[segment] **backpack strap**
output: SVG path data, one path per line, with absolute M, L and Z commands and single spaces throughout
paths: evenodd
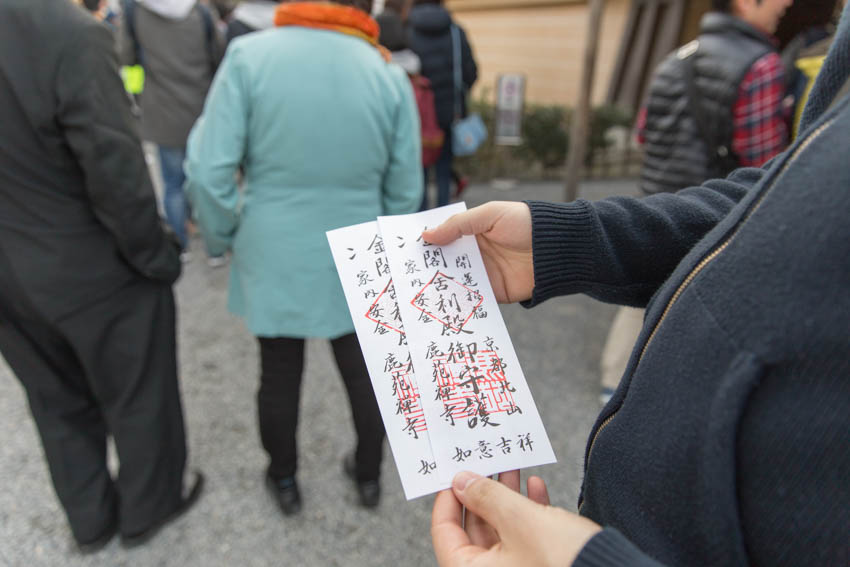
M 209 61 L 211 74 L 214 75 L 217 69 L 215 38 L 215 25 L 213 19 L 212 13 L 209 7 L 199 2 L 196 4 L 201 14 L 204 26 L 207 49 L 207 53 Z
M 135 63 L 140 66 L 144 67 L 144 54 L 141 46 L 137 38 L 135 22 L 135 8 L 136 0 L 122 0 L 122 7 L 124 16 L 124 20 L 127 33 L 133 44 Z
M 462 99 L 463 93 L 461 59 L 461 54 L 460 35 L 459 30 L 453 22 L 450 27 L 451 35 L 452 51 L 453 55 L 452 60 L 454 91 L 454 119 L 458 120 L 462 118 Z
M 681 62 L 684 74 L 684 80 L 687 92 L 687 107 L 696 124 L 699 135 L 703 140 L 709 153 L 709 167 L 714 171 L 727 171 L 733 169 L 736 165 L 729 146 L 728 141 L 718 140 L 716 134 L 704 112 L 704 108 L 702 102 L 703 98 L 696 84 L 696 74 L 694 66 L 695 55 L 699 47 L 699 41 L 695 40 L 678 49 L 677 56 Z

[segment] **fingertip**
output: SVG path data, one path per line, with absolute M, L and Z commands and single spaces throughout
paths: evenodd
M 439 225 L 423 232 L 423 237 L 428 243 L 439 245 L 444 245 L 449 244 L 466 235 L 473 235 L 481 231 L 476 228 L 480 214 L 477 207 L 473 209 L 453 214 Z
M 427 229 L 422 232 L 421 235 L 423 239 L 426 243 L 433 244 L 442 244 L 440 236 L 441 236 L 440 228 L 444 225 L 439 225 L 438 227 Z
M 499 482 L 516 492 L 520 492 L 521 483 L 520 470 L 512 470 L 500 473 L 498 477 Z
M 443 245 L 447 244 L 462 236 L 462 232 L 458 228 L 453 221 L 455 214 L 438 226 L 424 230 L 422 234 L 423 239 L 430 244 Z
M 526 506 L 530 504 L 525 496 L 502 483 L 473 473 L 459 473 L 455 476 L 453 484 L 454 493 L 457 498 L 467 509 L 467 514 L 472 513 L 494 528 L 504 541 L 504 535 L 515 531 L 514 522 L 518 521 L 527 510 Z M 457 490 L 460 485 L 464 487 L 462 491 Z
M 462 494 L 471 483 L 484 477 L 469 471 L 463 471 L 456 474 L 453 480 L 452 485 L 453 490 L 458 494 Z
M 527 494 L 529 499 L 542 505 L 546 506 L 550 506 L 550 500 L 545 482 L 540 476 L 532 476 L 527 479 Z

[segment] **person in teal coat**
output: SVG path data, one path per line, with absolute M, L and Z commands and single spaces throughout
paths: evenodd
M 355 481 L 362 505 L 377 506 L 384 429 L 325 234 L 329 230 L 375 219 L 379 216 L 416 212 L 423 193 L 418 115 L 410 83 L 402 69 L 389 63 L 377 45 L 378 25 L 368 16 L 372 0 L 348 0 L 338 3 L 282 3 L 276 11 L 276 28 L 240 37 L 230 45 L 215 78 L 203 112 L 190 134 L 185 165 L 188 195 L 210 254 L 232 252 L 228 308 L 243 319 L 260 344 L 261 370 L 258 404 L 261 439 L 270 459 L 266 479 L 286 515 L 296 513 L 302 506 L 296 479 L 296 426 L 305 337 L 329 338 L 351 402 L 358 442 L 356 450 L 345 458 L 345 470 Z M 242 191 L 235 181 L 241 168 Z

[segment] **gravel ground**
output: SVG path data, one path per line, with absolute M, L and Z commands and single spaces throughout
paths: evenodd
M 20 385 L 0 358 L 0 515 L 0 566 L 159 566 L 296 565 L 309 566 L 434 565 L 429 530 L 431 496 L 406 503 L 388 447 L 383 470 L 383 498 L 377 511 L 358 509 L 353 485 L 342 475 L 341 458 L 354 444 L 345 394 L 327 341 L 308 340 L 299 437 L 300 451 L 299 474 L 305 508 L 297 518 L 284 518 L 262 487 L 266 461 L 257 435 L 254 403 L 258 374 L 257 345 L 238 319 L 225 312 L 227 268 L 212 269 L 203 262 L 200 243 L 194 241 L 195 255 L 177 286 L 182 387 L 191 465 L 207 473 L 207 489 L 196 507 L 138 550 L 126 551 L 114 540 L 100 553 L 83 558 L 74 553 L 65 517 L 52 489 L 37 434 Z M 582 296 L 551 300 L 545 307 L 529 311 L 512 304 L 501 309 L 559 462 L 533 471 L 546 479 L 555 504 L 574 510 L 578 492 L 585 439 L 599 408 L 598 358 L 615 309 Z M 540 183 L 512 186 L 505 184 L 471 186 L 464 195 L 469 207 L 490 200 L 563 199 L 560 183 Z M 580 196 L 591 199 L 634 192 L 632 181 L 594 181 L 583 184 Z

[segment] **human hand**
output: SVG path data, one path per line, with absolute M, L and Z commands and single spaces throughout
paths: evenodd
M 467 471 L 455 476 L 452 489 L 439 492 L 433 508 L 431 534 L 437 561 L 441 567 L 468 567 L 476 566 L 501 567 L 524 565 L 561 567 L 571 565 L 583 547 L 601 528 L 590 520 L 549 505 L 549 500 L 544 481 L 538 477 L 530 477 L 527 482 L 528 499 L 519 493 L 520 483 L 519 470 L 500 474 L 500 483 Z M 461 526 L 464 505 L 467 509 L 466 530 Z
M 492 202 L 452 216 L 439 226 L 422 232 L 424 239 L 432 244 L 442 245 L 450 243 L 463 235 L 475 235 L 497 302 L 504 303 L 522 301 L 531 298 L 534 287 L 534 277 L 532 247 L 531 214 L 527 204 L 519 202 Z

